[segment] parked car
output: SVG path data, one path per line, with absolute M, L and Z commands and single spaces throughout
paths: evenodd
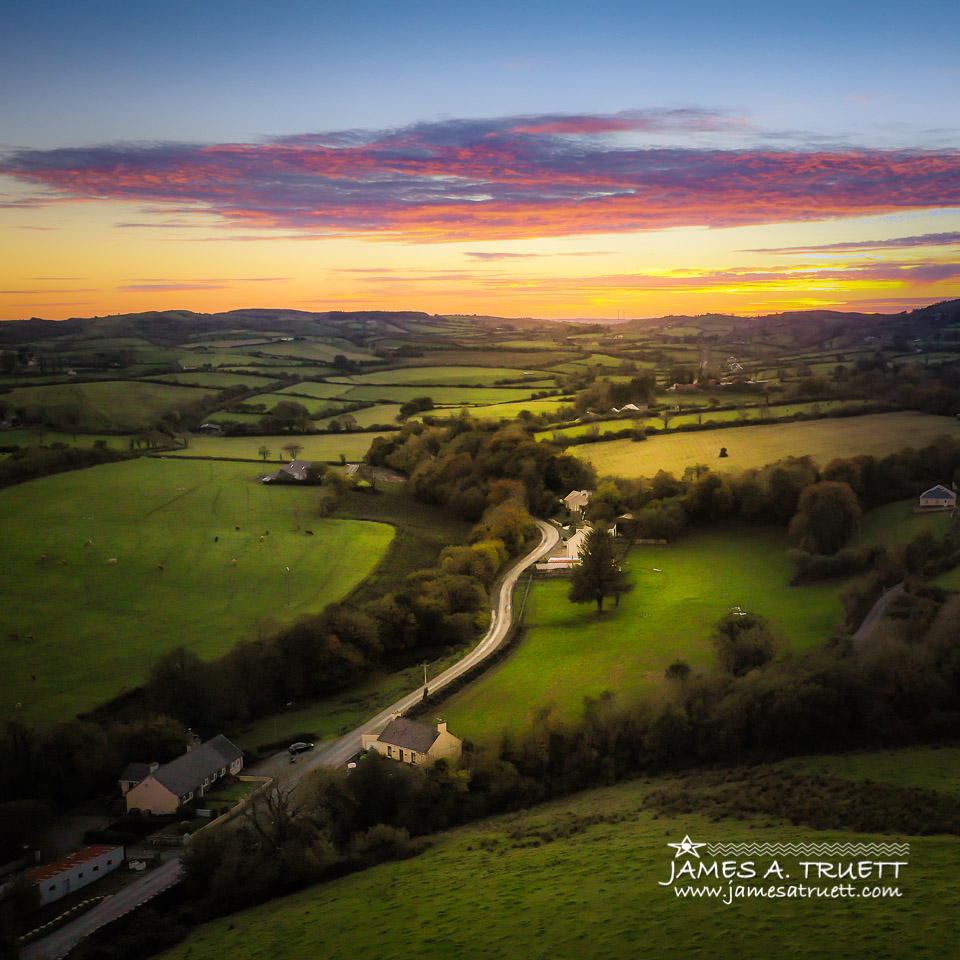
M 315 743 L 302 742 L 295 742 L 288 747 L 288 750 L 291 755 L 295 755 L 303 753 L 313 749 L 315 745 Z

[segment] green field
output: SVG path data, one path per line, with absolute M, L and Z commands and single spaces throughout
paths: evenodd
M 217 390 L 232 386 L 242 385 L 250 389 L 264 388 L 270 383 L 269 379 L 246 374 L 220 371 L 185 371 L 154 376 L 147 379 L 209 388 Z
M 894 749 L 837 755 L 803 757 L 791 759 L 778 764 L 778 768 L 855 780 L 865 780 L 886 784 L 960 794 L 960 746 L 914 746 L 907 749 Z
M 269 357 L 286 357 L 314 361 L 332 361 L 338 354 L 352 360 L 370 360 L 375 358 L 370 352 L 358 349 L 348 342 L 332 339 L 324 341 L 277 342 L 266 344 L 258 344 L 239 348 L 240 352 L 246 354 L 260 353 Z
M 287 397 L 287 399 L 294 399 L 301 403 L 300 397 L 309 397 L 323 399 L 328 399 L 341 396 L 347 388 L 343 384 L 327 383 L 320 383 L 309 381 L 301 381 L 301 382 L 282 388 L 278 393 L 285 395 L 289 393 L 295 394 L 299 397 Z
M 834 960 L 953 958 L 960 933 L 957 913 L 944 906 L 953 902 L 960 842 L 956 836 L 909 837 L 825 831 L 760 818 L 712 820 L 697 812 L 669 818 L 643 807 L 647 792 L 670 781 L 642 780 L 578 794 L 560 801 L 441 834 L 430 849 L 412 860 L 387 863 L 205 925 L 163 956 L 164 960 L 282 957 L 286 960 L 529 960 L 620 960 L 637 957 L 713 960 Z M 742 899 L 727 907 L 721 900 L 680 898 L 665 885 L 675 851 L 666 845 L 686 835 L 698 842 L 803 843 L 909 841 L 911 851 L 899 883 L 903 896 L 874 899 Z M 793 883 L 802 875 L 797 858 L 780 858 Z
M 302 448 L 298 455 L 299 459 L 339 462 L 342 454 L 348 461 L 360 460 L 367 452 L 374 438 L 384 434 L 360 432 L 356 433 L 233 437 L 217 436 L 192 436 L 188 448 L 171 451 L 164 455 L 171 458 L 192 457 L 260 460 L 259 448 L 265 445 L 270 452 L 266 459 L 267 463 L 287 461 L 291 458 L 281 448 L 292 442 L 299 444 Z
M 376 371 L 345 378 L 337 378 L 339 382 L 358 385 L 367 384 L 387 384 L 486 385 L 502 379 L 521 379 L 524 374 L 524 370 L 501 367 L 454 366 L 420 366 Z
M 861 523 L 861 533 L 863 542 L 868 544 L 877 543 L 897 547 L 906 544 L 922 529 L 927 528 L 939 537 L 947 533 L 954 524 L 949 512 L 940 512 L 917 514 L 912 512 L 917 500 L 911 499 L 891 503 L 874 509 L 864 514 Z
M 463 404 L 471 404 L 482 405 L 522 399 L 529 396 L 538 389 L 532 386 L 528 388 L 431 386 L 388 386 L 366 385 L 352 387 L 344 385 L 343 397 L 351 401 L 370 400 L 383 400 L 400 403 L 419 397 L 429 396 L 436 405 L 456 406 Z
M 86 433 L 107 430 L 132 431 L 150 426 L 160 415 L 177 405 L 199 400 L 218 391 L 214 389 L 207 391 L 199 388 L 132 381 L 103 381 L 99 382 L 16 388 L 3 396 L 12 410 L 18 407 L 44 407 L 49 418 L 53 418 L 65 407 L 77 407 L 80 425 Z
M 593 605 L 574 605 L 567 600 L 568 579 L 533 582 L 524 619 L 530 629 L 520 646 L 507 658 L 443 704 L 443 715 L 460 734 L 476 740 L 488 740 L 505 728 L 518 729 L 527 725 L 538 710 L 550 706 L 561 718 L 578 716 L 584 696 L 595 697 L 609 689 L 625 699 L 662 688 L 665 667 L 680 657 L 696 668 L 712 665 L 715 657 L 708 641 L 712 625 L 733 606 L 760 613 L 776 625 L 794 651 L 826 641 L 836 629 L 841 613 L 836 583 L 789 587 L 792 569 L 784 553 L 789 545 L 783 530 L 747 527 L 695 532 L 668 546 L 633 548 L 627 564 L 637 587 L 615 607 L 598 616 Z
M 343 596 L 369 575 L 390 545 L 394 528 L 380 523 L 315 518 L 316 489 L 262 486 L 254 465 L 144 458 L 50 477 L 0 491 L 0 535 L 5 547 L 0 559 L 0 582 L 4 623 L 0 646 L 0 702 L 7 713 L 19 702 L 28 718 L 47 722 L 85 710 L 140 682 L 153 656 L 182 643 L 208 657 Z M 314 537 L 296 531 L 298 510 L 302 527 L 315 530 Z
M 568 407 L 572 405 L 570 400 L 555 399 L 531 399 L 520 401 L 471 407 L 469 412 L 472 417 L 483 419 L 515 418 L 519 413 L 525 410 L 536 415 L 543 413 L 551 414 L 561 407 Z
M 356 420 L 358 426 L 364 428 L 380 424 L 394 424 L 400 411 L 400 404 L 379 404 L 375 406 L 350 412 L 350 416 Z M 329 427 L 330 420 L 316 422 L 319 428 L 325 429 Z
M 954 419 L 911 411 L 797 422 L 764 426 L 751 426 L 673 434 L 638 443 L 620 440 L 573 447 L 571 452 L 593 464 L 600 475 L 652 476 L 662 469 L 681 476 L 686 467 L 701 463 L 728 474 L 765 465 L 788 456 L 808 455 L 821 466 L 836 457 L 870 454 L 881 457 L 907 446 L 919 447 L 942 435 L 960 437 L 960 424 Z M 720 448 L 727 447 L 728 459 L 718 459 Z
M 129 450 L 129 440 L 127 436 L 112 434 L 78 434 L 76 440 L 72 434 L 66 434 L 53 431 L 44 431 L 42 441 L 43 445 L 49 446 L 55 443 L 62 443 L 72 447 L 90 448 L 97 440 L 102 440 L 112 449 Z M 13 429 L 0 432 L 0 446 L 17 446 L 21 448 L 38 445 L 41 441 L 39 435 L 27 430 Z

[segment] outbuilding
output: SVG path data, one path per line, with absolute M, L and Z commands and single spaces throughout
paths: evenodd
M 29 880 L 38 887 L 41 906 L 55 901 L 94 882 L 120 866 L 123 862 L 125 853 L 123 846 L 94 845 L 86 847 L 54 863 L 36 868 L 28 874 Z

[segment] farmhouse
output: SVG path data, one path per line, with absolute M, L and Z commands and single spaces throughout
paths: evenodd
M 371 734 L 362 734 L 362 746 L 364 750 L 371 749 L 384 756 L 409 764 L 419 764 L 440 758 L 460 758 L 462 747 L 462 741 L 447 731 L 445 721 L 439 721 L 434 725 L 398 716 L 391 720 L 379 735 Z
M 566 497 L 560 499 L 570 513 L 582 516 L 584 511 L 592 496 L 592 491 L 586 490 L 571 491 Z
M 294 459 L 288 465 L 284 466 L 261 478 L 261 483 L 304 483 L 309 479 L 308 468 L 312 465 L 312 461 L 305 461 Z
M 953 510 L 956 506 L 956 493 L 952 490 L 942 485 L 938 484 L 920 494 L 919 501 L 919 506 L 926 509 Z
M 541 563 L 536 564 L 536 569 L 541 571 L 564 570 L 572 569 L 580 563 L 580 553 L 586 539 L 592 528 L 589 524 L 577 530 L 566 539 L 561 541 Z
M 186 753 L 167 764 L 129 764 L 120 777 L 120 788 L 125 798 L 127 811 L 137 809 L 157 815 L 172 814 L 183 804 L 202 797 L 221 778 L 239 773 L 243 766 L 243 752 L 221 734 L 202 744 L 189 747 Z
M 84 848 L 55 863 L 39 867 L 29 872 L 28 879 L 38 887 L 41 906 L 55 901 L 94 882 L 121 865 L 124 859 L 124 848 L 120 846 L 105 846 L 99 845 Z

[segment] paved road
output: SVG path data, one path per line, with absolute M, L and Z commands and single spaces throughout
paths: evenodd
M 166 862 L 56 932 L 24 948 L 21 953 L 23 960 L 57 960 L 84 937 L 176 883 L 180 872 L 180 861 L 179 857 Z M 497 604 L 491 615 L 491 625 L 483 639 L 462 659 L 429 683 L 430 692 L 441 689 L 495 651 L 505 639 L 512 621 L 513 590 L 522 572 L 553 549 L 559 539 L 558 530 L 543 521 L 536 521 L 541 533 L 541 541 L 535 549 L 516 562 L 499 580 L 497 586 Z M 286 783 L 295 782 L 313 769 L 342 765 L 361 748 L 361 734 L 379 732 L 396 713 L 405 711 L 422 698 L 422 687 L 397 701 L 354 730 L 319 750 L 311 757 L 294 765 L 287 764 L 285 752 L 281 778 Z M 252 768 L 275 767 L 276 757 Z
M 858 644 L 862 644 L 873 632 L 877 624 L 884 614 L 888 603 L 904 590 L 905 584 L 900 583 L 892 587 L 887 588 L 868 613 L 860 627 L 853 635 L 853 641 Z
M 103 901 L 64 927 L 44 938 L 22 948 L 20 955 L 23 960 L 55 960 L 65 954 L 82 939 L 96 930 L 140 905 L 177 882 L 181 867 L 179 858 L 175 858 L 150 871 L 136 881 Z
M 559 533 L 553 526 L 542 521 L 536 521 L 541 533 L 541 541 L 534 550 L 517 561 L 503 576 L 498 583 L 496 608 L 492 611 L 491 624 L 485 636 L 472 651 L 429 683 L 429 690 L 431 694 L 445 687 L 468 670 L 492 654 L 504 641 L 512 621 L 513 590 L 521 574 L 530 566 L 551 551 L 559 539 Z M 342 765 L 361 749 L 361 735 L 380 732 L 395 714 L 404 712 L 422 699 L 424 689 L 420 687 L 384 709 L 360 726 L 319 750 L 309 760 L 297 765 L 300 776 L 311 770 Z

